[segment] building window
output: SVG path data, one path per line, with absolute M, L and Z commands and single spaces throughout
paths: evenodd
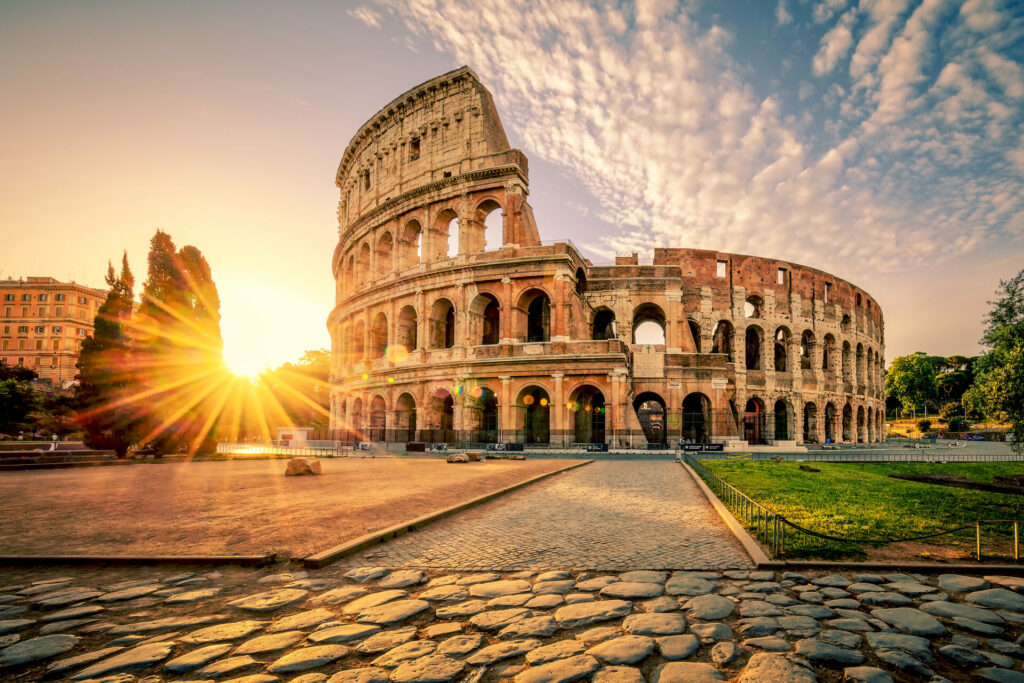
M 19 350 L 24 350 L 26 347 L 26 340 L 24 339 L 19 339 L 18 342 L 18 346 Z M 21 363 L 21 359 L 19 359 L 19 366 Z
M 777 284 L 785 284 L 786 273 L 786 269 L 779 267 L 777 274 Z
M 61 306 L 56 306 L 55 309 L 55 317 L 59 317 L 63 315 L 63 307 Z
M 56 294 L 56 301 L 61 302 L 65 301 L 65 294 L 61 293 L 57 293 L 59 294 Z
M 12 302 L 14 301 L 14 294 L 12 293 L 7 293 L 5 296 L 5 301 Z
M 41 302 L 44 302 L 48 300 L 48 295 L 45 293 L 41 293 L 38 300 Z
M 24 364 L 24 359 L 23 357 L 19 357 L 17 360 L 17 365 L 19 366 L 23 366 Z
M 42 350 L 43 348 L 43 340 L 41 339 L 36 339 L 35 342 L 35 350 Z
M 22 301 L 25 302 L 29 302 L 30 300 L 30 294 L 26 293 L 22 295 Z
M 10 333 L 10 326 L 8 325 L 4 325 L 3 328 L 3 332 L 5 335 Z
M 48 307 L 43 306 L 39 306 L 38 309 L 37 316 L 40 317 L 46 317 L 48 313 Z
M 62 333 L 62 327 L 60 326 L 55 326 L 51 329 L 53 334 L 58 334 L 58 335 Z
M 718 260 L 717 263 L 716 276 L 722 278 L 726 277 L 727 273 L 727 261 L 722 260 Z
M 371 186 L 370 170 L 366 170 L 363 172 L 364 186 L 364 190 L 369 190 Z
M 25 306 L 21 306 L 21 317 L 29 317 L 29 307 Z
M 87 298 L 83 296 L 84 297 L 80 297 L 79 302 L 80 304 L 85 305 L 87 304 Z
M 19 326 L 18 329 L 18 333 L 21 334 L 27 334 L 28 332 L 28 327 L 26 326 Z
M 0 341 L 0 346 L 2 346 L 2 350 L 7 350 L 9 347 L 9 340 L 7 339 L 2 339 L 4 340 Z
M 420 138 L 413 138 L 410 143 L 410 161 L 414 161 L 420 158 Z
M 44 334 L 45 332 L 45 327 L 43 326 L 36 326 L 35 329 L 35 333 L 38 334 Z
M 13 315 L 13 308 L 9 306 L 5 307 L 5 317 L 9 318 L 14 316 Z
M 832 285 L 831 283 L 825 283 L 824 290 L 824 300 L 827 304 L 830 300 L 830 297 Z
M 78 328 L 78 337 L 82 337 L 86 336 L 86 330 L 82 328 Z
M 53 339 L 52 342 L 52 350 L 55 351 L 59 351 L 60 349 L 60 340 L 58 339 Z

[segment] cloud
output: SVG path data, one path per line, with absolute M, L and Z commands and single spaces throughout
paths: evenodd
M 813 59 L 812 67 L 814 74 L 820 76 L 832 71 L 840 60 L 848 53 L 853 44 L 853 38 L 851 26 L 856 15 L 856 10 L 850 10 L 843 15 L 837 24 L 822 38 L 820 49 Z
M 381 15 L 377 12 L 369 7 L 365 6 L 360 6 L 346 11 L 348 15 L 360 21 L 369 27 L 376 28 L 380 28 L 381 24 Z
M 785 0 L 779 0 L 775 12 L 776 24 L 777 26 L 786 25 L 792 23 L 793 19 L 792 15 L 788 11 L 786 7 Z

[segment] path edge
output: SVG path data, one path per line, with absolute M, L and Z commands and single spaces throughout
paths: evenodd
M 410 531 L 420 528 L 440 519 L 479 505 L 549 477 L 559 474 L 593 463 L 595 460 L 584 460 L 530 478 L 459 504 L 433 512 L 351 540 L 306 557 L 302 561 L 302 565 L 307 568 L 317 569 L 322 568 L 346 556 L 351 555 L 380 542 L 393 539 Z
M 753 563 L 758 568 L 772 563 L 770 559 L 758 543 L 746 530 L 689 465 L 684 462 L 680 463 L 732 533 L 739 542 Z

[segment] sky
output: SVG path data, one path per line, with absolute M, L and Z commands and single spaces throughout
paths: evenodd
M 990 0 L 737 0 L 605 2 L 514 0 L 476 3 L 456 0 L 99 2 L 1 1 L 0 15 L 0 278 L 46 275 L 102 287 L 106 264 L 125 251 L 141 284 L 149 239 L 158 228 L 204 252 L 220 291 L 225 357 L 234 368 L 250 372 L 298 359 L 304 350 L 330 345 L 324 322 L 335 301 L 329 262 L 337 239 L 336 168 L 352 134 L 379 108 L 412 86 L 466 63 L 493 93 L 510 141 L 530 158 L 530 198 L 543 240 L 570 239 L 597 264 L 634 250 L 649 258 L 654 246 L 687 246 L 761 255 L 823 268 L 868 290 L 886 315 L 886 359 L 920 350 L 939 355 L 978 353 L 984 312 L 998 285 L 1024 267 L 1024 2 Z

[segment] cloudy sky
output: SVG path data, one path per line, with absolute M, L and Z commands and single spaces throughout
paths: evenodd
M 49 275 L 100 285 L 106 262 L 126 249 L 141 281 L 148 239 L 157 227 L 205 252 L 222 294 L 226 353 L 253 365 L 282 362 L 329 342 L 323 324 L 333 303 L 329 263 L 336 237 L 334 170 L 350 137 L 381 105 L 419 82 L 466 63 L 493 92 L 511 141 L 531 158 L 531 200 L 544 239 L 570 238 L 597 263 L 654 246 L 694 246 L 776 257 L 824 268 L 865 288 L 879 300 L 886 317 L 887 358 L 921 349 L 935 354 L 976 353 L 986 299 L 1024 263 L 1024 4 L 1010 0 L 887 0 L 642 2 L 385 0 L 365 2 L 8 2 L 0 4 L 0 79 L 5 84 L 0 117 L 0 276 Z

